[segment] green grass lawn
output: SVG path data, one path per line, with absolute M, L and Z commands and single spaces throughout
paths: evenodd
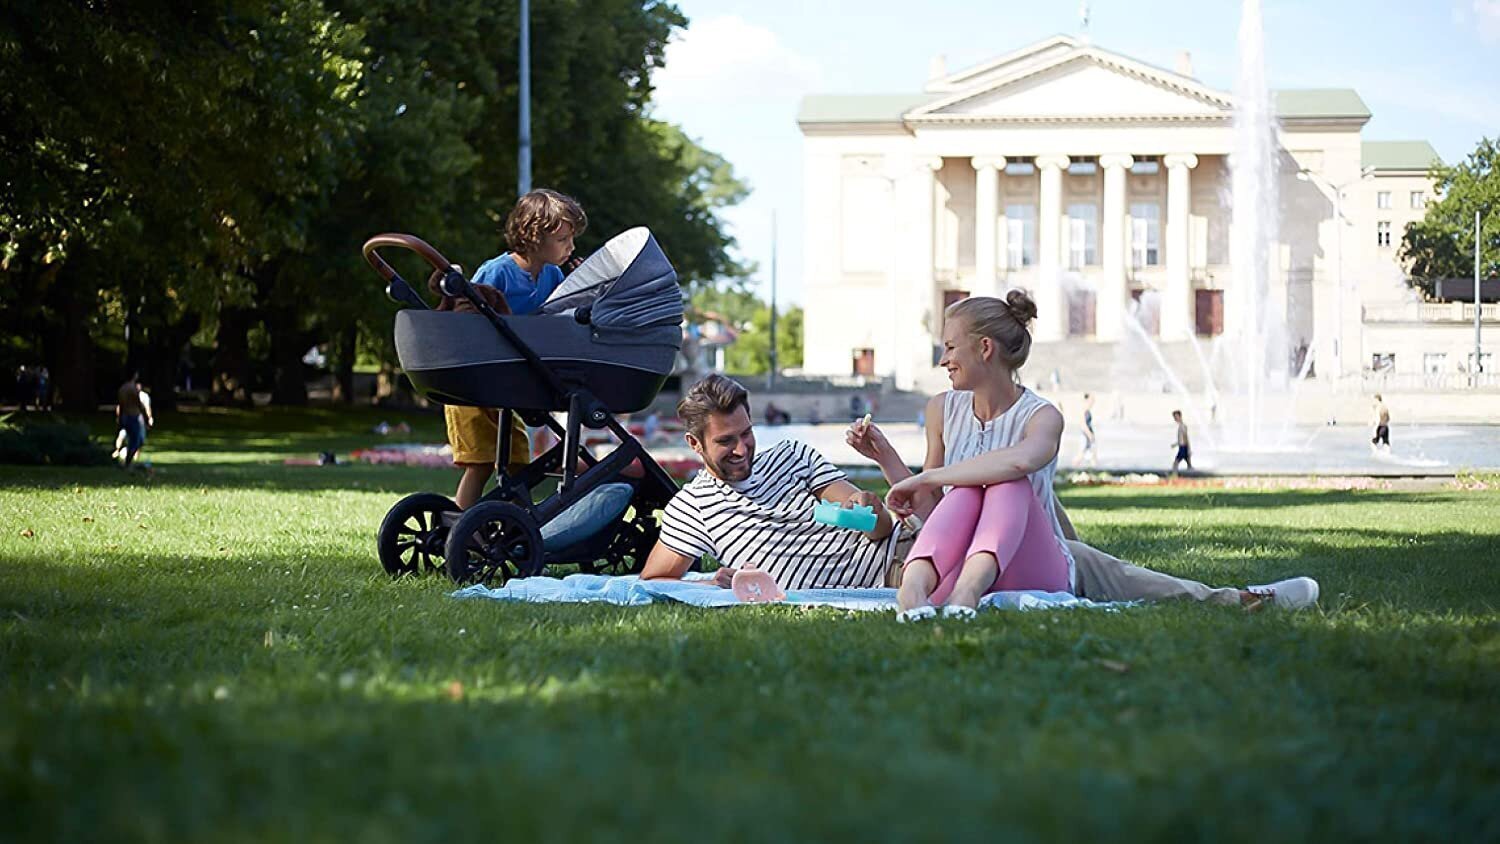
M 1500 494 L 1493 492 L 1268 492 L 1122 488 L 1063 491 L 1083 537 L 1137 562 L 1227 585 L 1309 573 L 1323 583 L 1322 608 L 1292 615 L 1177 604 L 1110 612 L 990 613 L 971 624 L 897 625 L 892 617 L 825 610 L 513 605 L 453 600 L 441 579 L 389 582 L 374 559 L 375 528 L 388 506 L 411 490 L 452 491 L 454 472 L 383 467 L 293 467 L 280 459 L 374 443 L 368 426 L 393 414 L 284 413 L 166 416 L 147 447 L 155 470 L 0 468 L 0 840 L 633 840 L 952 839 L 1496 840 L 1500 834 Z M 441 418 L 413 416 L 419 439 L 440 439 Z

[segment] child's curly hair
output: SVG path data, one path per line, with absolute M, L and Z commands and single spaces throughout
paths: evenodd
M 533 256 L 547 235 L 557 232 L 565 224 L 572 226 L 574 236 L 581 235 L 587 226 L 587 217 L 579 203 L 571 197 L 549 189 L 536 189 L 522 196 L 507 217 L 505 225 L 505 238 L 512 252 L 525 256 Z

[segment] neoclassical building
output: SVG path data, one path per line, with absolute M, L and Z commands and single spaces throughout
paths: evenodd
M 1087 346 L 1123 340 L 1134 298 L 1150 304 L 1134 313 L 1164 345 L 1217 335 L 1239 318 L 1228 305 L 1230 220 L 1228 156 L 1233 146 L 1232 95 L 1195 80 L 1186 55 L 1174 72 L 1155 67 L 1069 36 L 1056 36 L 955 74 L 936 65 L 923 91 L 911 94 L 806 97 L 797 118 L 804 137 L 805 368 L 809 373 L 889 376 L 902 388 L 930 385 L 942 307 L 964 296 L 1025 288 L 1038 303 L 1037 342 Z M 1410 331 L 1369 338 L 1367 319 L 1424 319 L 1405 287 L 1396 256 L 1405 222 L 1419 217 L 1433 192 L 1427 172 L 1438 156 L 1427 142 L 1365 142 L 1360 134 L 1371 113 L 1352 89 L 1274 90 L 1278 144 L 1279 247 L 1272 263 L 1276 298 L 1285 305 L 1289 355 L 1312 351 L 1318 377 L 1353 376 L 1392 361 L 1404 368 L 1417 365 L 1413 351 L 1369 347 L 1413 342 Z

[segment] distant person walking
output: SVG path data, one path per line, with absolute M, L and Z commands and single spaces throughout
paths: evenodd
M 131 467 L 146 438 L 147 428 L 154 422 L 149 407 L 149 398 L 144 398 L 144 394 L 140 385 L 138 373 L 132 373 L 126 382 L 119 387 L 115 411 L 118 425 L 125 434 L 123 465 L 127 469 Z
M 1092 466 L 1097 466 L 1096 434 L 1093 422 L 1093 415 L 1094 397 L 1089 393 L 1085 393 L 1083 397 L 1084 401 L 1083 425 L 1084 447 L 1080 462 Z
M 1383 445 L 1386 452 L 1390 451 L 1389 427 L 1390 415 L 1388 408 L 1383 401 L 1382 394 L 1375 394 L 1373 412 L 1374 435 L 1372 439 L 1372 448 L 1377 450 Z
M 1176 475 L 1180 463 L 1185 463 L 1188 470 L 1192 470 L 1193 466 L 1191 462 L 1191 446 L 1187 428 L 1181 410 L 1173 410 L 1172 417 L 1177 426 L 1174 444 L 1176 451 L 1171 470 Z

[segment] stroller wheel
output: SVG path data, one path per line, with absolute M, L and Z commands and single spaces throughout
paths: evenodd
M 416 493 L 401 499 L 386 513 L 379 530 L 377 544 L 380 562 L 388 574 L 394 577 L 425 574 L 441 570 L 448 532 L 442 521 L 443 513 L 459 511 L 457 505 L 447 497 L 434 493 Z
M 463 513 L 450 532 L 445 552 L 447 573 L 457 583 L 483 583 L 497 586 L 512 578 L 527 577 L 540 573 L 544 563 L 544 551 L 539 529 L 530 514 L 514 504 L 495 501 L 483 501 Z
M 612 575 L 638 574 L 644 567 L 648 555 L 656 543 L 659 533 L 659 526 L 653 518 L 638 516 L 621 526 L 611 540 L 601 560 L 580 564 L 580 570 L 585 573 Z

